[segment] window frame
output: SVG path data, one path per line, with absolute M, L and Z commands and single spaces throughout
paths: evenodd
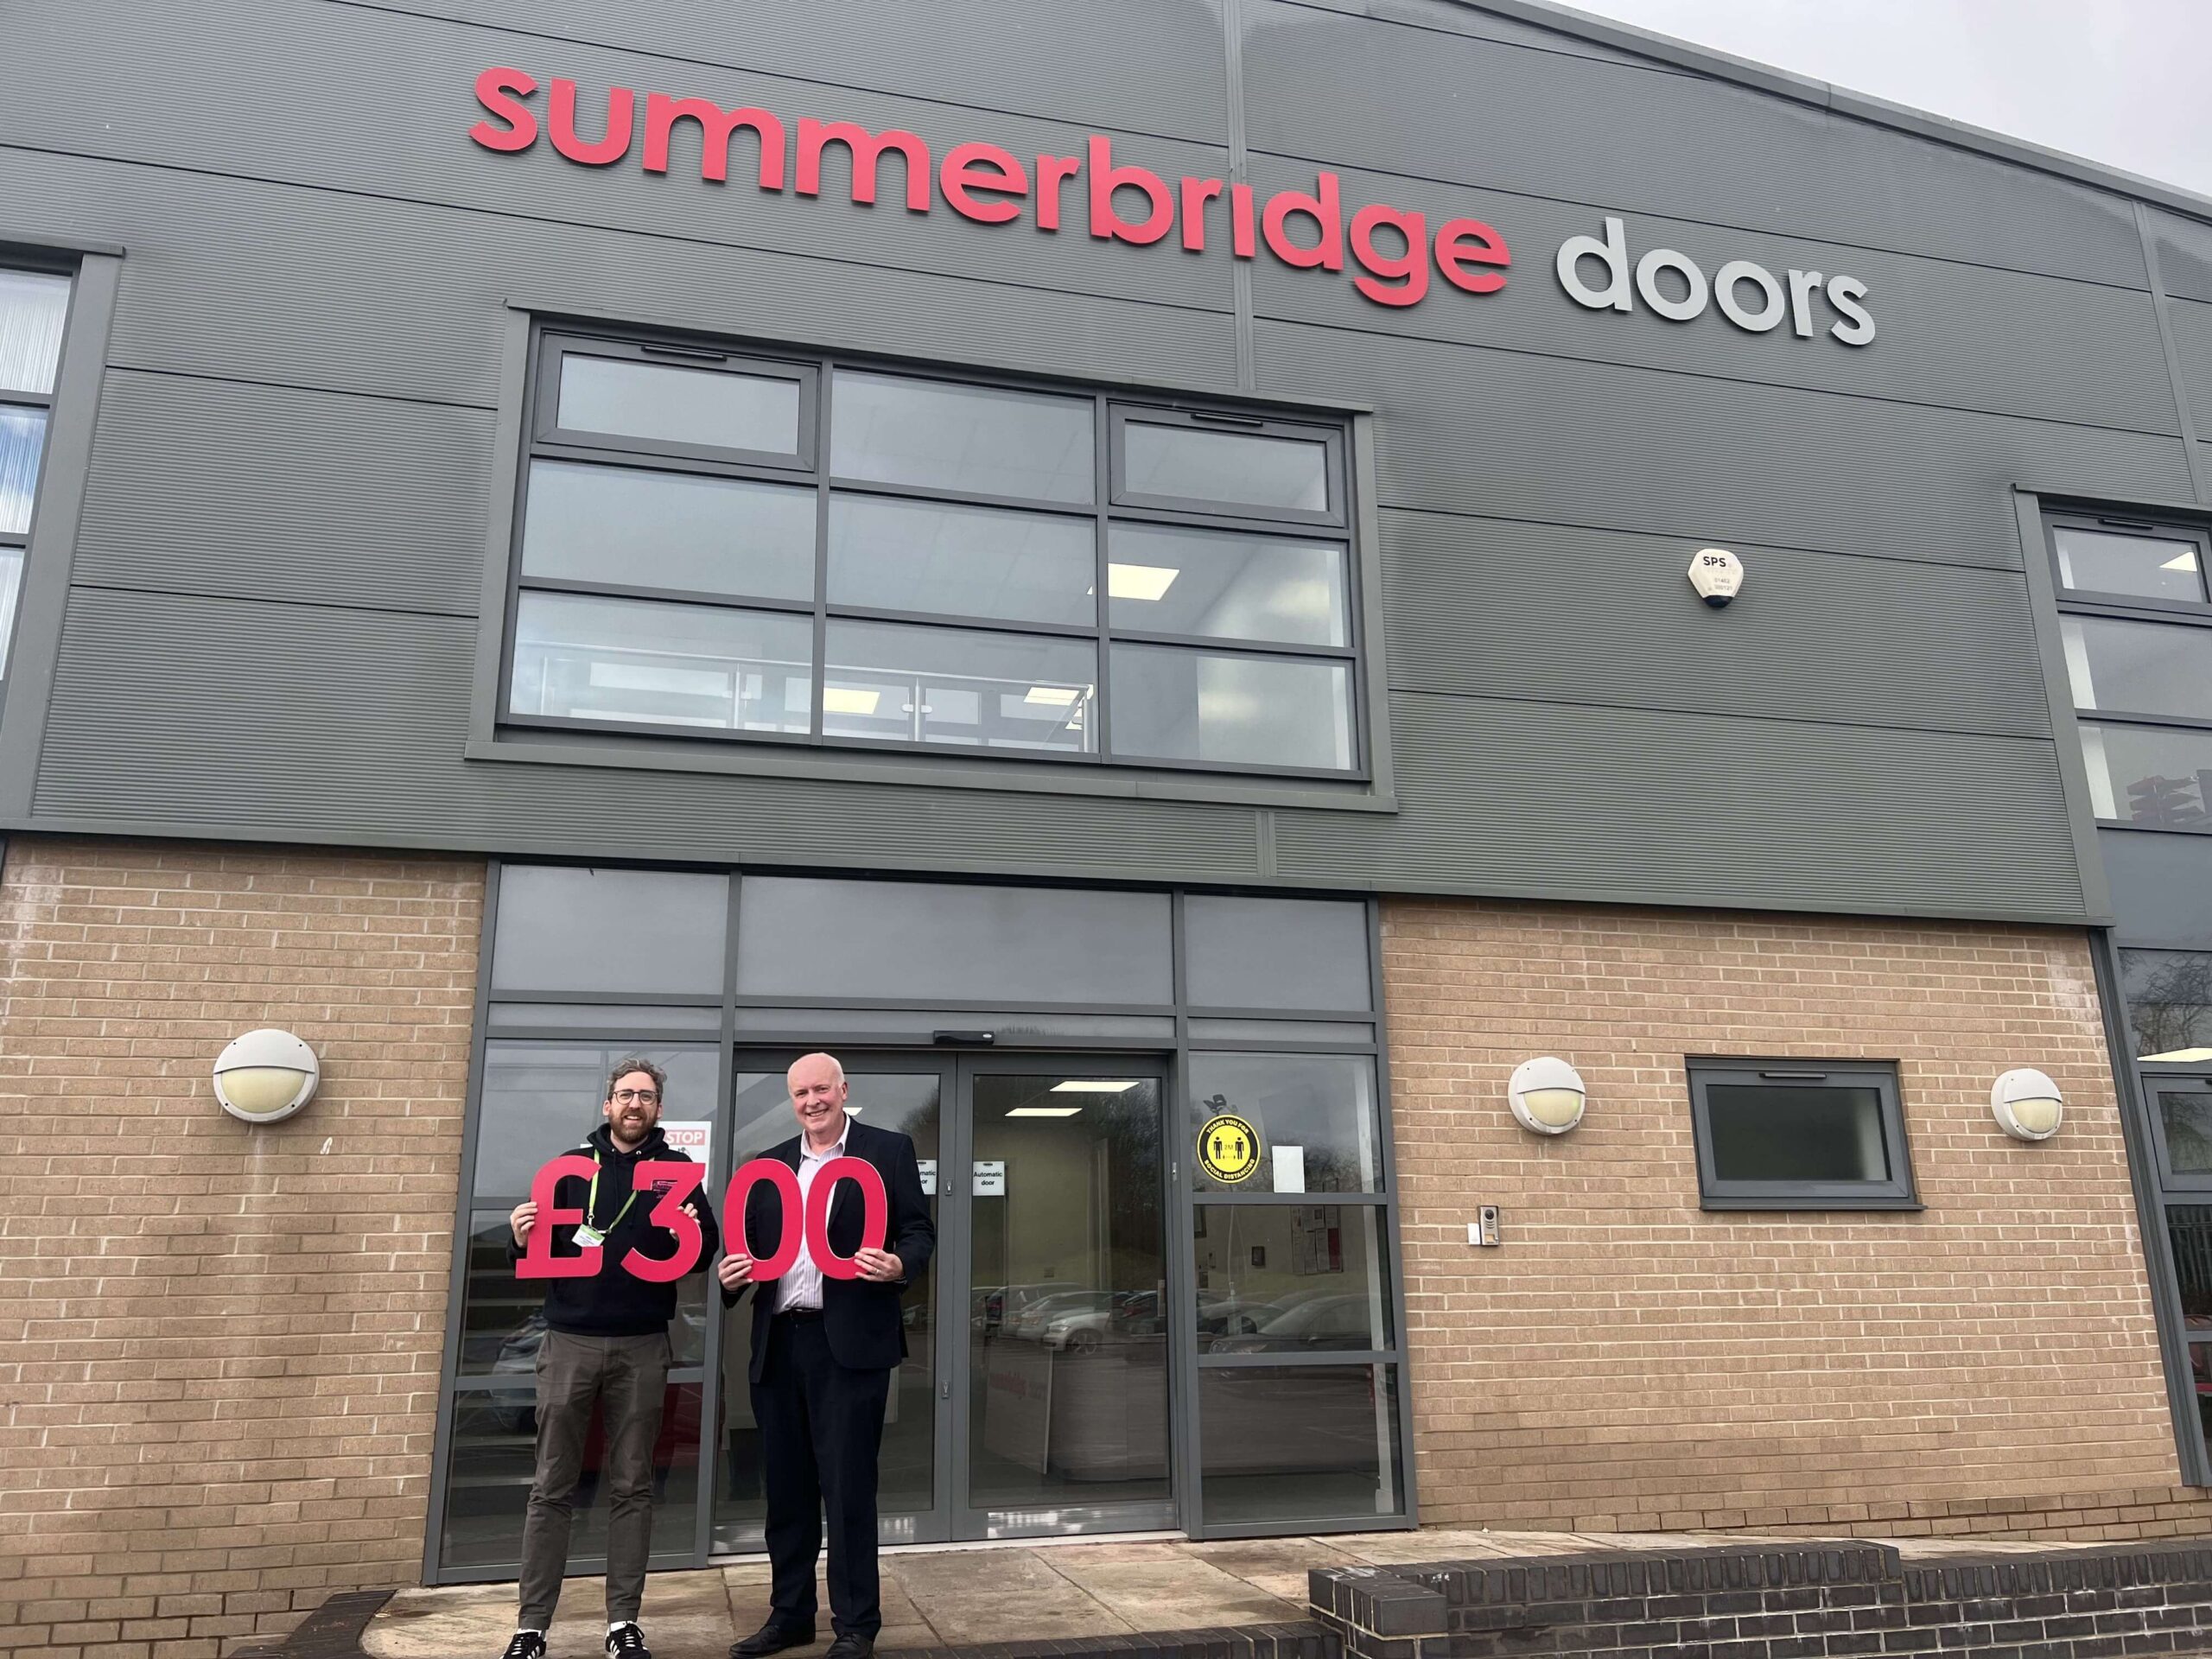
M 1707 1211 L 1916 1211 L 1924 1208 L 1917 1195 L 1903 1107 L 1900 1069 L 1895 1061 L 1800 1058 L 1688 1057 L 1685 1061 L 1685 1079 L 1690 1100 L 1701 1208 Z M 1890 1173 L 1881 1181 L 1758 1181 L 1721 1178 L 1717 1171 L 1707 1090 L 1713 1084 L 1745 1080 L 1765 1087 L 1872 1088 L 1876 1092 Z
M 471 751 L 488 757 L 579 759 L 546 747 L 563 736 L 590 745 L 617 766 L 635 752 L 684 769 L 745 771 L 779 745 L 830 764 L 857 760 L 887 781 L 1125 793 L 1148 774 L 1221 785 L 1221 798 L 1263 801 L 1268 782 L 1304 786 L 1299 804 L 1390 807 L 1382 746 L 1381 642 L 1371 637 L 1372 523 L 1358 491 L 1357 410 L 1297 413 L 1138 387 L 1120 389 L 997 370 L 921 363 L 877 353 L 709 340 L 589 320 L 528 318 L 503 586 L 494 669 L 480 683 L 492 696 Z M 530 589 L 812 615 L 815 623 L 809 732 L 801 734 L 519 714 L 512 711 L 519 594 Z M 810 486 L 817 493 L 813 600 L 799 601 L 526 576 L 521 566 L 532 463 L 540 459 Z M 826 734 L 821 696 L 830 619 L 1093 640 L 1098 654 L 1096 728 L 1089 750 L 1045 751 Z M 832 495 L 866 496 L 1059 515 L 1093 525 L 1097 607 L 1090 625 L 1065 625 L 832 603 L 829 590 L 829 512 Z M 1086 505 L 849 480 L 830 471 L 828 434 L 837 368 L 961 385 L 1084 398 L 1092 405 L 1096 499 Z M 1117 643 L 1166 646 L 1221 656 L 1344 663 L 1351 765 L 1343 768 L 1123 756 L 1112 749 L 1112 650 Z M 1343 549 L 1349 644 L 1342 646 L 1186 635 L 1115 626 L 1108 590 L 1109 531 L 1119 522 L 1336 542 Z M 802 451 L 813 463 L 690 446 L 660 446 L 566 431 L 554 425 L 561 358 L 581 353 L 652 363 L 780 374 L 802 380 Z M 1226 510 L 1220 504 L 1128 505 L 1112 499 L 1115 438 L 1126 415 L 1207 429 L 1190 415 L 1218 410 L 1236 417 L 1221 429 L 1324 440 L 1340 500 L 1325 518 Z
M 1349 485 L 1342 428 L 1192 406 L 1151 407 L 1121 404 L 1114 407 L 1109 435 L 1109 505 L 1185 513 L 1207 519 L 1273 526 L 1288 524 L 1345 531 L 1349 524 Z M 1217 435 L 1235 435 L 1323 443 L 1329 482 L 1344 484 L 1344 496 L 1324 510 L 1278 509 L 1210 499 L 1155 495 L 1129 489 L 1127 480 L 1127 429 L 1133 419 L 1139 424 L 1182 429 Z

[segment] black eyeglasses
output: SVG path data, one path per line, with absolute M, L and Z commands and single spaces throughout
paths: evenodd
M 610 1098 L 618 1103 L 626 1104 L 639 1103 L 650 1105 L 658 1104 L 661 1097 L 658 1090 L 652 1089 L 620 1089 L 613 1091 Z

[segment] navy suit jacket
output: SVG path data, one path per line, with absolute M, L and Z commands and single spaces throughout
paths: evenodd
M 916 1151 L 911 1137 L 849 1117 L 844 1152 L 873 1165 L 883 1179 L 890 1210 L 884 1249 L 900 1258 L 906 1283 L 921 1278 L 934 1250 L 935 1231 L 921 1184 Z M 824 1278 L 823 1319 L 832 1355 L 838 1364 L 852 1370 L 890 1370 L 907 1354 L 899 1304 L 904 1284 Z M 763 1181 L 752 1187 L 741 1218 L 727 1217 L 727 1224 L 742 1234 L 746 1253 L 757 1260 L 772 1255 L 784 1234 L 783 1202 L 778 1191 Z M 861 1194 L 850 1182 L 840 1182 L 833 1196 L 826 1227 L 830 1242 L 836 1254 L 849 1257 L 861 1247 L 864 1213 Z M 749 1375 L 754 1383 L 761 1378 L 778 1281 L 723 1293 L 725 1306 L 734 1306 L 749 1290 L 755 1294 Z M 800 1138 L 796 1135 L 764 1154 L 798 1170 L 800 1161 Z

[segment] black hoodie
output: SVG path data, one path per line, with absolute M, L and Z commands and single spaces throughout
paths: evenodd
M 597 1158 L 600 1167 L 596 1205 L 587 1219 L 606 1231 L 599 1272 L 592 1276 L 548 1280 L 544 1306 L 547 1326 L 569 1334 L 599 1336 L 645 1335 L 665 1331 L 676 1313 L 678 1282 L 656 1283 L 639 1279 L 623 1268 L 621 1262 L 633 1247 L 647 1256 L 666 1261 L 676 1251 L 675 1234 L 646 1220 L 661 1195 L 649 1190 L 624 1209 L 632 1190 L 633 1170 L 640 1161 L 688 1160 L 688 1154 L 671 1147 L 658 1124 L 636 1149 L 626 1153 L 614 1146 L 607 1125 L 601 1123 L 574 1154 Z M 720 1249 L 719 1230 L 702 1185 L 690 1201 L 696 1214 L 703 1243 L 693 1273 L 705 1271 Z M 556 1184 L 556 1204 L 571 1211 L 585 1209 L 591 1181 L 571 1175 Z M 557 1258 L 578 1255 L 573 1223 L 553 1228 L 552 1251 Z M 510 1260 L 519 1259 L 524 1249 L 510 1241 Z

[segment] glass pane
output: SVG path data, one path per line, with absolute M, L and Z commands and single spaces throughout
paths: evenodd
M 2169 1205 L 2166 1215 L 2185 1327 L 2192 1333 L 2212 1334 L 2212 1205 Z
M 1372 1007 L 1367 906 L 1362 902 L 1192 895 L 1186 899 L 1185 914 L 1189 1001 L 1197 1007 L 1363 1010 Z
M 72 280 L 65 275 L 0 269 L 0 389 L 50 395 L 54 391 Z
M 721 1015 L 719 1008 L 702 1007 L 656 1007 L 628 1004 L 528 1003 L 493 1003 L 487 1010 L 487 1028 L 493 1030 L 632 1030 L 657 1033 L 680 1032 L 718 1034 Z
M 937 1030 L 990 1031 L 1001 1044 L 1055 1039 L 1075 1042 L 1103 1038 L 1144 1039 L 1171 1047 L 1175 1038 L 1173 1015 L 1123 1015 L 946 1010 L 898 1010 L 807 1007 L 804 1008 L 740 1007 L 735 1012 L 735 1029 L 745 1034 L 777 1034 L 810 1043 L 835 1037 L 917 1037 L 928 1040 Z
M 827 735 L 982 747 L 1090 753 L 1095 747 L 1096 646 L 1088 640 L 836 620 L 827 626 L 823 731 Z
M 2212 1346 L 2199 1342 L 2188 1344 L 2192 1384 L 2197 1405 L 2197 1432 L 2209 1450 L 2212 1452 Z
M 1325 442 L 1212 431 L 1132 420 L 1125 425 L 1124 486 L 1130 494 L 1282 511 L 1325 512 L 1330 508 L 1329 448 Z
M 0 405 L 0 533 L 23 534 L 29 531 L 47 421 L 45 410 L 34 408 Z
M 934 1505 L 935 1401 L 937 1366 L 936 1266 L 935 1262 L 902 1293 L 902 1313 L 909 1353 L 893 1379 L 880 1458 L 879 1506 L 883 1539 L 895 1541 L 904 1532 L 897 1517 L 930 1510 Z M 715 1461 L 715 1536 L 718 1548 L 760 1548 L 766 1522 L 759 1431 L 751 1407 L 749 1376 L 753 1311 L 750 1297 L 724 1314 L 722 1348 L 723 1410 Z M 914 1141 L 934 1221 L 939 1220 L 940 1079 L 935 1072 L 908 1074 L 855 1071 L 848 1109 L 869 1124 L 905 1133 Z M 765 1154 L 798 1132 L 781 1072 L 741 1072 L 734 1080 L 733 1168 Z
M 2062 619 L 2065 652 L 2076 707 L 2212 721 L 2212 629 L 2070 616 Z
M 1114 749 L 1118 755 L 1319 770 L 1345 770 L 1353 764 L 1349 664 L 1339 661 L 1292 661 L 1117 644 L 1112 647 Z
M 1198 1189 L 1287 1193 L 1377 1191 L 1382 1185 L 1374 1061 L 1366 1057 L 1198 1052 L 1190 1058 L 1191 1134 L 1196 1137 L 1215 1116 L 1235 1116 L 1258 1134 L 1258 1168 L 1242 1181 L 1217 1180 L 1201 1164 L 1193 1169 Z
M 19 594 L 22 560 L 21 549 L 0 547 L 0 675 L 4 673 L 10 648 Z
M 1202 1370 L 1198 1373 L 1203 1507 L 1205 1522 L 1213 1525 L 1351 1519 L 1403 1514 L 1405 1494 L 1399 1438 L 1396 1370 L 1389 1364 Z
M 1161 1099 L 1156 1080 L 986 1075 L 974 1078 L 969 1338 L 969 1502 L 976 1509 L 1033 1508 L 1162 1499 L 1171 1495 L 1164 1241 L 1160 1202 Z
M 2188 601 L 2202 601 L 2207 595 L 2197 544 L 2193 539 L 2167 538 L 2058 526 L 2053 532 L 2062 585 L 2069 588 Z
M 835 374 L 831 415 L 831 473 L 838 477 L 1017 499 L 1086 504 L 1095 500 L 1096 461 L 1093 404 L 1088 399 L 957 385 L 939 381 L 841 370 Z
M 2120 952 L 2123 995 L 2139 1058 L 2148 1061 L 2212 1061 L 2212 953 L 2124 950 Z
M 1095 622 L 1096 527 L 1093 519 L 838 493 L 830 501 L 829 596 L 832 603 L 912 612 L 963 614 L 1012 620 L 1087 626 Z
M 462 1375 L 512 1375 L 524 1383 L 532 1374 L 543 1321 L 547 1281 L 518 1280 L 509 1256 L 511 1211 L 529 1196 L 534 1174 L 546 1161 L 576 1148 L 600 1122 L 611 1067 L 624 1059 L 643 1056 L 668 1073 L 661 1126 L 675 1139 L 679 1129 L 690 1131 L 686 1149 L 705 1160 L 719 1113 L 717 1053 L 712 1046 L 497 1040 L 486 1044 L 471 1203 L 467 1281 L 457 1369 Z M 699 1272 L 681 1281 L 671 1339 L 677 1363 L 699 1363 L 702 1354 L 706 1274 Z
M 813 596 L 817 501 L 812 487 L 540 460 L 532 463 L 522 559 L 524 574 L 553 579 L 807 601 Z
M 513 1387 L 455 1393 L 440 1562 L 448 1568 L 512 1567 L 519 1562 L 525 1509 L 535 1468 L 535 1342 Z M 652 1461 L 655 1560 L 677 1565 L 690 1556 L 697 1493 L 702 1389 L 696 1382 L 668 1384 Z M 607 1540 L 608 1497 L 602 1473 L 606 1440 L 601 1411 L 595 1408 L 584 1448 L 582 1476 L 575 1494 L 569 1561 L 571 1573 L 587 1570 L 586 1562 L 604 1556 Z
M 1173 1003 L 1171 899 L 1165 894 L 1060 888 L 749 876 L 741 887 L 737 977 L 741 994 L 850 998 L 928 999 L 950 1004 L 965 1001 L 1089 1006 Z
M 2212 829 L 2212 731 L 2084 723 L 2080 728 L 2095 816 L 2152 829 Z
M 1194 1211 L 1198 1341 L 1200 1351 L 1224 1354 L 1306 1354 L 1389 1349 L 1393 1345 L 1390 1301 L 1379 1230 L 1382 1211 L 1372 1205 L 1199 1205 Z
M 501 871 L 491 978 L 495 991 L 719 994 L 721 988 L 728 878 L 720 874 L 569 867 L 508 865 Z
M 726 729 L 805 734 L 810 722 L 812 621 L 808 616 L 525 591 L 518 605 L 510 708 L 517 715 Z
M 1120 523 L 1109 530 L 1109 620 L 1114 627 L 1261 641 L 1339 646 L 1350 643 L 1345 549 L 1339 544 Z
M 2177 1175 L 2212 1175 L 2212 1093 L 2197 1090 L 2158 1090 L 2160 1120 L 2171 1167 Z
M 563 355 L 556 423 L 563 429 L 682 445 L 796 455 L 799 448 L 800 383 L 793 379 L 579 355 Z
M 1885 1181 L 1891 1178 L 1884 1141 L 1879 1090 L 1869 1087 L 1713 1083 L 1706 1089 L 1715 1173 L 1724 1181 L 1832 1183 Z
M 1374 1026 L 1358 1021 L 1304 1021 L 1254 1018 L 1212 1018 L 1196 1015 L 1188 1021 L 1191 1039 L 1251 1044 L 1297 1043 L 1358 1044 L 1374 1040 Z

